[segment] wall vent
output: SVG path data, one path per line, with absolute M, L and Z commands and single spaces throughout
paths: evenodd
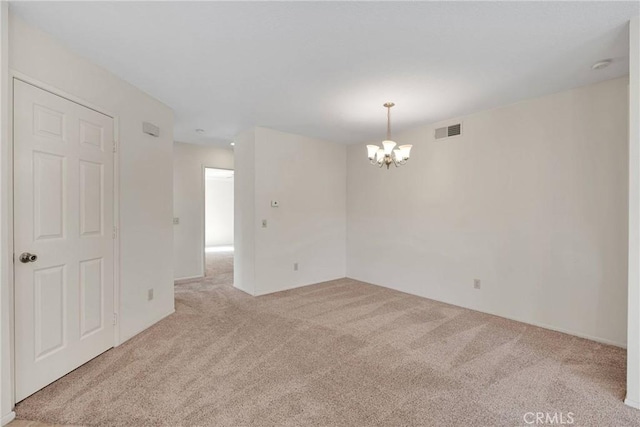
M 437 128 L 435 131 L 435 139 L 441 139 L 461 135 L 462 132 L 461 123 L 456 124 L 445 127 Z
M 147 122 L 143 122 L 143 133 L 156 137 L 159 137 L 159 127 L 151 123 Z

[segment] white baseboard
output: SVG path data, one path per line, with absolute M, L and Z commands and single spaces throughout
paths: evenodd
M 557 327 L 541 322 L 533 321 L 488 310 L 461 304 L 458 302 L 449 301 L 441 299 L 438 299 L 390 286 L 365 280 L 347 276 L 351 279 L 381 287 L 398 291 L 404 293 L 409 294 L 455 306 L 495 316 L 538 327 L 570 335 L 604 344 L 623 348 L 627 347 L 625 342 L 619 342 L 600 337 L 569 330 Z
M 307 282 L 309 283 L 296 284 L 276 289 L 267 290 L 254 293 L 253 296 L 261 296 L 273 294 L 286 291 L 300 288 L 324 283 L 337 280 L 343 279 L 347 278 L 344 276 L 339 277 L 322 278 L 317 281 Z
M 624 401 L 624 403 L 628 406 L 632 407 L 636 409 L 640 409 L 640 402 L 639 402 L 626 398 Z
M 0 424 L 2 426 L 4 426 L 8 424 L 15 419 L 16 415 L 13 411 L 9 413 L 3 416 L 2 416 Z
M 526 320 L 520 318 L 507 316 L 486 311 L 485 313 L 515 321 L 550 330 L 585 339 L 599 343 L 626 349 L 627 347 L 626 343 L 615 341 L 592 335 L 556 327 L 548 324 Z M 476 309 L 471 310 L 482 311 Z
M 195 276 L 189 276 L 185 277 L 177 278 L 174 279 L 174 284 L 179 284 L 179 282 L 191 281 L 192 280 L 202 279 L 206 276 L 202 275 L 197 275 Z
M 124 338 L 121 339 L 121 340 L 113 346 L 116 347 L 122 344 L 140 333 L 144 331 L 158 322 L 169 316 L 174 313 L 175 313 L 175 308 L 173 308 L 167 313 L 157 317 L 141 328 L 133 333 L 134 334 L 129 335 Z
M 233 286 L 234 288 L 239 290 L 251 296 L 256 296 L 251 292 L 235 284 Z

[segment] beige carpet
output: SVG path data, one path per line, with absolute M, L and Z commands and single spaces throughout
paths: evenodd
M 61 423 L 109 426 L 525 426 L 524 416 L 528 411 L 572 415 L 575 426 L 640 426 L 640 412 L 623 405 L 625 382 L 625 350 L 346 279 L 339 280 L 257 298 L 253 298 L 227 285 L 205 280 L 176 286 L 176 313 L 124 344 L 100 356 L 19 404 L 16 409 L 19 418 Z
M 219 284 L 232 286 L 233 282 L 233 269 L 234 253 L 230 251 L 228 252 L 223 252 L 207 253 L 206 257 L 205 276 L 211 284 Z

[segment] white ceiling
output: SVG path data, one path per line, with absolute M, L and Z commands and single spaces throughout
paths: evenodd
M 386 123 L 384 101 L 395 101 L 392 118 L 395 130 L 445 119 L 628 74 L 628 18 L 640 14 L 640 2 L 599 2 L 277 2 L 68 2 L 12 2 L 13 13 L 48 32 L 76 52 L 87 57 L 172 107 L 176 114 L 175 139 L 183 142 L 210 143 L 226 146 L 239 131 L 257 125 L 344 143 L 383 139 Z M 590 65 L 603 58 L 615 59 L 608 69 L 593 72 Z M 195 133 L 196 127 L 206 130 L 204 134 Z

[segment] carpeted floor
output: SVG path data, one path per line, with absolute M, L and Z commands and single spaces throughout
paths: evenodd
M 640 412 L 623 405 L 625 383 L 625 350 L 347 279 L 343 279 L 256 298 L 210 278 L 176 286 L 176 313 L 120 346 L 95 359 L 17 405 L 18 418 L 60 423 L 108 426 L 523 426 L 534 418 L 523 418 L 527 412 L 548 412 L 552 416 L 572 418 L 575 426 L 640 426 Z
M 215 252 L 206 254 L 205 277 L 210 283 L 216 285 L 218 284 L 231 286 L 233 285 L 234 251 L 228 251 L 226 252 Z

